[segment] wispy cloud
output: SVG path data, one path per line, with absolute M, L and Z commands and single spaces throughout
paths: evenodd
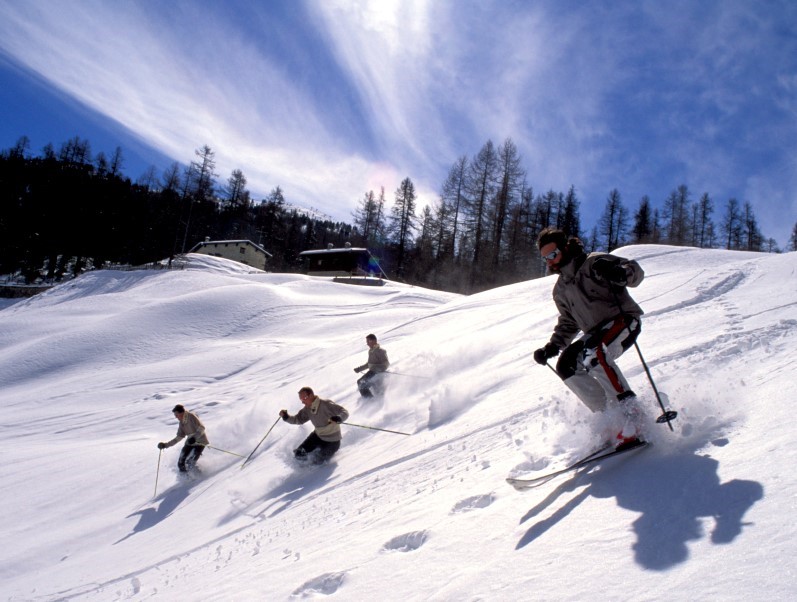
M 797 46 L 794 33 L 797 11 L 788 0 L 755 3 L 742 0 L 588 3 L 569 1 L 337 0 L 268 3 L 183 1 L 111 3 L 89 0 L 60 4 L 33 0 L 0 4 L 0 51 L 74 98 L 125 127 L 164 154 L 186 163 L 203 143 L 215 149 L 221 181 L 235 168 L 243 169 L 251 188 L 263 194 L 280 184 L 292 198 L 345 218 L 365 191 L 384 185 L 389 196 L 403 177 L 411 176 L 426 203 L 435 199 L 449 166 L 462 154 L 474 155 L 489 138 L 497 145 L 510 136 L 522 153 L 534 190 L 578 188 L 588 220 L 598 214 L 610 189 L 618 187 L 630 206 L 646 193 L 657 203 L 679 184 L 716 193 L 720 200 L 766 190 L 786 209 L 795 186 Z M 761 206 L 762 224 L 783 229 Z
M 369 169 L 368 162 L 355 154 L 341 151 L 333 121 L 319 111 L 318 103 L 295 88 L 290 73 L 283 72 L 274 58 L 261 53 L 251 39 L 245 39 L 219 14 L 175 10 L 169 14 L 146 12 L 134 5 L 81 2 L 68 5 L 20 4 L 4 9 L 3 50 L 78 100 L 124 125 L 166 155 L 190 161 L 195 148 L 207 143 L 216 151 L 219 170 L 227 173 L 240 166 L 253 186 L 265 191 L 280 183 L 300 189 L 308 201 L 331 196 L 329 203 L 344 201 L 351 191 L 346 183 L 362 179 Z M 177 25 L 164 32 L 160 23 L 164 17 Z

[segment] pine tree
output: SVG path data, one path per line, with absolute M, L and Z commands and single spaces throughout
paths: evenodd
M 640 204 L 634 216 L 634 224 L 632 232 L 633 236 L 633 242 L 639 244 L 647 243 L 651 241 L 653 228 L 652 221 L 650 201 L 649 197 L 646 195 L 640 199 Z
M 162 189 L 168 191 L 177 192 L 180 186 L 180 167 L 177 162 L 173 162 L 164 172 L 161 181 Z
M 215 153 L 208 145 L 204 145 L 201 149 L 197 149 L 194 154 L 200 159 L 191 163 L 194 186 L 192 192 L 195 199 L 199 201 L 209 200 L 214 196 L 215 179 L 217 175 L 215 172 Z
M 30 147 L 30 139 L 25 134 L 19 138 L 14 146 L 9 150 L 8 155 L 9 158 L 21 159 L 25 159 L 29 151 Z
M 690 228 L 690 205 L 689 192 L 686 185 L 680 185 L 676 190 L 672 192 L 665 202 L 664 216 L 667 221 L 667 242 L 674 245 L 686 245 L 689 241 L 688 235 Z
M 728 250 L 741 248 L 741 235 L 742 231 L 741 216 L 738 201 L 734 198 L 730 198 L 726 205 L 726 211 L 722 226 L 722 232 L 724 236 L 726 247 Z
M 442 257 L 454 257 L 458 255 L 457 242 L 460 231 L 461 214 L 468 203 L 466 196 L 467 177 L 469 165 L 467 156 L 461 156 L 452 166 L 442 187 L 441 198 L 439 213 L 445 213 L 445 219 L 440 219 L 440 245 L 438 249 L 438 255 Z
M 710 234 L 713 230 L 713 224 L 711 220 L 711 215 L 713 212 L 713 202 L 708 194 L 704 192 L 695 208 L 694 229 L 695 230 L 694 243 L 697 247 L 704 248 L 711 246 Z
M 535 199 L 536 211 L 535 210 L 536 220 L 536 224 L 539 231 L 551 226 L 558 226 L 557 208 L 560 194 L 552 190 L 550 190 L 542 196 Z
M 524 183 L 520 196 L 520 202 L 514 205 L 510 214 L 508 233 L 508 269 L 519 278 L 532 278 L 540 276 L 544 273 L 544 263 L 540 261 L 536 245 L 536 240 L 539 232 L 535 227 L 535 223 L 532 216 L 533 210 L 533 190 Z
M 453 212 L 451 208 L 441 196 L 434 206 L 433 210 L 434 230 L 432 234 L 432 247 L 435 258 L 439 261 L 443 261 L 447 257 L 453 257 L 451 250 L 453 246 L 452 236 L 450 231 Z
M 405 261 L 407 253 L 411 246 L 411 235 L 415 227 L 416 216 L 415 211 L 416 196 L 414 185 L 408 176 L 401 183 L 399 187 L 395 192 L 395 201 L 391 211 L 389 231 L 397 249 L 395 272 L 399 278 L 403 278 L 405 273 Z
M 436 278 L 436 269 L 434 253 L 434 247 L 435 233 L 437 229 L 437 225 L 431 206 L 425 205 L 421 213 L 420 222 L 420 231 L 418 236 L 415 241 L 412 264 L 410 272 L 413 281 L 425 284 L 435 284 Z
M 565 198 L 563 214 L 561 222 L 561 229 L 567 234 L 571 236 L 580 237 L 581 235 L 580 212 L 579 207 L 580 203 L 576 195 L 575 189 L 572 184 Z
M 498 158 L 492 142 L 488 141 L 470 163 L 466 188 L 468 200 L 467 210 L 468 214 L 469 237 L 473 248 L 472 263 L 474 277 L 476 272 L 476 268 L 482 260 L 482 251 L 488 242 L 487 235 L 489 231 L 488 215 L 489 203 L 495 194 L 496 182 L 496 172 L 498 164 Z
M 110 176 L 115 177 L 121 176 L 121 172 L 124 161 L 121 147 L 117 146 L 114 151 L 109 163 L 109 172 Z
M 742 211 L 742 230 L 744 239 L 744 248 L 749 251 L 761 251 L 763 237 L 759 229 L 752 206 L 749 202 L 745 202 Z
M 81 140 L 79 136 L 75 136 L 62 145 L 57 159 L 63 164 L 70 165 L 87 165 L 91 163 L 91 158 L 90 143 L 85 140 Z
M 627 210 L 622 204 L 620 194 L 617 189 L 613 189 L 608 196 L 603 214 L 600 220 L 601 233 L 606 243 L 606 248 L 609 253 L 619 246 L 624 239 L 627 228 Z
M 520 164 L 521 159 L 516 147 L 510 138 L 507 138 L 497 152 L 497 170 L 498 180 L 496 193 L 493 200 L 492 233 L 493 256 L 492 261 L 494 268 L 498 266 L 501 258 L 503 237 L 508 214 L 518 197 L 523 183 L 524 172 Z
M 228 178 L 226 190 L 228 203 L 232 207 L 248 207 L 250 199 L 250 193 L 246 188 L 247 180 L 243 173 L 240 169 L 236 169 L 231 172 L 230 178 Z
M 380 223 L 382 209 L 376 198 L 374 191 L 370 189 L 364 196 L 353 215 L 354 223 L 362 238 L 362 244 L 367 247 L 372 246 L 376 239 L 380 227 Z
M 658 207 L 653 210 L 653 216 L 651 224 L 652 231 L 651 232 L 651 238 L 650 242 L 654 244 L 660 244 L 662 237 L 662 232 L 660 215 Z

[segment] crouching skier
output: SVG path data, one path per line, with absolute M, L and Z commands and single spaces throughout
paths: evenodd
M 643 312 L 629 294 L 626 287 L 636 287 L 644 279 L 644 272 L 636 261 L 604 253 L 586 253 L 580 240 L 575 237 L 569 237 L 561 230 L 549 228 L 542 231 L 538 239 L 538 247 L 550 273 L 559 275 L 553 289 L 553 299 L 560 315 L 549 342 L 534 352 L 534 360 L 544 366 L 549 358 L 561 355 L 555 369 L 565 385 L 593 412 L 602 412 L 611 404 L 619 404 L 626 417 L 626 424 L 616 438 L 617 448 L 637 445 L 642 439 L 643 415 L 637 404 L 637 398 L 615 361 L 622 353 L 633 345 L 641 329 L 640 318 Z
M 348 419 L 349 415 L 346 409 L 330 400 L 323 399 L 316 395 L 311 387 L 302 387 L 298 394 L 304 407 L 292 417 L 284 408 L 279 414 L 285 422 L 298 425 L 311 421 L 315 429 L 294 451 L 294 455 L 297 460 L 304 461 L 308 460 L 311 453 L 315 452 L 312 459 L 312 464 L 321 464 L 333 456 L 339 450 L 342 437 L 340 424 Z
M 157 447 L 161 450 L 173 446 L 183 439 L 188 437 L 186 442 L 181 451 L 178 461 L 178 468 L 181 473 L 185 473 L 194 468 L 205 447 L 210 444 L 205 432 L 205 427 L 196 414 L 185 410 L 183 406 L 179 404 L 174 407 L 172 411 L 179 423 L 176 436 L 168 442 L 160 442 Z
M 384 374 L 390 365 L 386 350 L 379 345 L 375 334 L 368 334 L 366 337 L 366 344 L 369 348 L 368 355 L 368 359 L 366 363 L 353 369 L 357 373 L 367 370 L 365 374 L 357 380 L 358 389 L 362 397 L 366 398 L 370 398 L 383 393 L 384 389 Z

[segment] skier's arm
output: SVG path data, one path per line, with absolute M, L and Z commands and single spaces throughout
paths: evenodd
M 283 417 L 284 421 L 290 424 L 298 425 L 303 424 L 309 420 L 309 414 L 306 408 L 302 408 L 297 414 L 292 416 L 286 412 L 286 413 Z
M 182 423 L 180 423 L 175 437 L 169 441 L 165 443 L 165 447 L 172 447 L 180 441 L 185 438 L 186 434 Z
M 552 335 L 549 342 L 560 350 L 560 351 L 569 345 L 570 343 L 580 331 L 580 329 L 568 311 L 557 302 L 556 304 L 559 309 L 560 314 Z
M 602 254 L 591 264 L 591 274 L 600 281 L 604 281 L 616 286 L 626 286 L 635 287 L 641 283 L 644 277 L 644 272 L 641 267 L 636 261 L 623 258 L 608 254 Z
M 328 409 L 331 416 L 338 416 L 341 420 L 341 422 L 345 422 L 348 419 L 349 415 L 348 411 L 343 407 L 333 402 L 328 402 Z
M 628 275 L 627 280 L 627 286 L 632 287 L 638 286 L 644 280 L 644 272 L 640 265 L 634 260 L 624 260 L 621 265 L 625 268 Z

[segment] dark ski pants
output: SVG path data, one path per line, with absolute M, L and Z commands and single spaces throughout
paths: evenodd
M 382 373 L 369 370 L 357 380 L 358 389 L 362 397 L 369 398 L 377 394 L 381 393 L 381 385 Z
M 191 445 L 185 444 L 181 451 L 178 461 L 178 468 L 180 472 L 186 472 L 194 467 L 197 461 L 204 451 L 204 446 L 200 445 Z
M 631 317 L 621 316 L 607 322 L 587 333 L 569 345 L 562 353 L 557 363 L 556 371 L 566 384 L 592 412 L 599 412 L 605 410 L 609 399 L 622 401 L 635 395 L 615 362 L 636 340 L 641 330 L 640 320 Z
M 308 459 L 308 455 L 317 450 L 312 462 L 316 464 L 320 464 L 326 461 L 334 455 L 340 447 L 340 441 L 330 442 L 325 441 L 319 438 L 317 434 L 313 431 L 305 440 L 294 452 L 295 457 L 300 460 Z

